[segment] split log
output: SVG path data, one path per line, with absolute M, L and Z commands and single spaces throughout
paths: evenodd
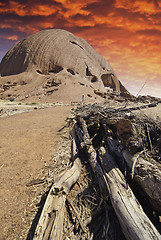
M 55 183 L 52 186 L 47 197 L 46 201 L 44 206 L 38 223 L 34 234 L 33 240 L 61 240 L 62 238 L 63 231 L 64 211 L 66 198 L 70 190 L 72 185 L 76 182 L 80 175 L 81 171 L 81 162 L 77 155 L 76 150 L 76 146 L 75 139 L 74 137 L 73 144 L 73 151 L 74 159 L 73 166 L 64 173 L 63 173 L 58 177 L 55 179 Z
M 145 239 L 152 240 L 157 239 L 157 240 L 161 239 L 161 236 L 145 214 L 141 206 L 135 197 L 132 191 L 126 181 L 123 175 L 119 169 L 113 157 L 109 153 L 108 148 L 101 147 L 99 150 L 99 155 L 105 176 L 107 181 L 107 185 L 111 201 L 116 214 L 122 227 L 124 233 L 127 239 L 134 240 L 147 240 Z
M 157 165 L 151 163 L 141 157 L 143 151 L 140 153 L 136 153 L 135 155 L 131 155 L 127 150 L 123 150 L 120 143 L 116 140 L 113 139 L 109 139 L 108 141 L 110 148 L 111 151 L 117 156 L 118 164 L 121 163 L 119 164 L 125 163 L 127 167 L 128 173 L 132 174 L 131 175 L 132 180 L 137 183 L 140 187 L 146 194 L 149 199 L 150 203 L 155 210 L 159 213 L 161 213 L 161 172 L 157 166 Z

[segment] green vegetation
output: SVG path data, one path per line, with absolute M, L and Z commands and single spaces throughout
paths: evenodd
M 40 104 L 36 102 L 32 102 L 30 103 L 26 103 L 26 105 L 36 105 Z

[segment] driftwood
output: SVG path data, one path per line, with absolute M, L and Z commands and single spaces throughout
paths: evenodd
M 106 205 L 106 200 L 108 199 L 109 195 L 107 188 L 107 181 L 104 173 L 99 163 L 98 162 L 98 157 L 95 149 L 94 148 L 90 139 L 86 123 L 85 123 L 84 119 L 80 118 L 79 121 L 81 124 L 83 130 L 82 132 L 80 128 L 76 123 L 75 126 L 75 132 L 78 137 L 81 144 L 82 148 L 84 148 L 88 155 L 88 160 L 95 176 L 97 180 L 99 185 L 100 191 L 104 197 L 104 205 Z M 106 214 L 106 221 L 101 222 L 101 224 L 100 225 L 95 227 L 95 232 L 99 232 L 101 227 L 103 226 L 104 230 L 103 233 L 103 237 L 106 239 L 114 239 L 112 235 L 111 229 L 109 227 L 108 211 L 107 207 L 105 208 Z M 96 238 L 99 239 L 99 237 Z
M 83 131 L 83 133 L 80 128 L 76 123 L 75 126 L 75 130 L 76 134 L 78 137 L 81 143 L 83 148 L 85 148 L 85 150 L 88 154 L 88 160 L 97 179 L 100 186 L 100 191 L 101 191 L 103 195 L 107 195 L 108 197 L 107 188 L 105 187 L 106 183 L 106 179 L 103 173 L 103 171 L 100 165 L 101 164 L 98 164 L 97 154 L 92 144 L 92 142 L 90 139 L 90 137 L 88 131 L 87 126 L 84 119 L 80 118 L 79 121 L 81 124 Z
M 127 239 L 132 239 L 130 240 L 139 239 L 141 240 L 146 239 L 160 239 L 161 237 L 160 235 L 146 215 L 143 210 L 141 206 L 135 197 L 132 191 L 126 182 L 125 178 L 121 172 L 118 168 L 114 160 L 107 150 L 103 147 L 100 148 L 99 153 L 99 160 L 101 161 L 101 165 L 98 160 L 98 156 L 95 150 L 89 137 L 88 130 L 85 120 L 80 117 L 79 122 L 81 124 L 82 132 L 77 125 L 76 131 L 77 135 L 83 144 L 82 145 L 88 153 L 88 159 L 94 173 L 98 180 L 101 192 L 108 192 L 114 209 L 119 220 L 124 233 Z
M 142 157 L 144 150 L 140 153 L 136 153 L 135 155 L 131 155 L 127 150 L 120 151 L 120 149 L 122 149 L 121 145 L 117 140 L 109 139 L 108 144 L 109 142 L 110 150 L 117 156 L 118 164 L 123 162 L 126 164 L 128 172 L 131 174 L 131 179 L 137 184 L 141 187 L 141 188 L 146 194 L 149 199 L 150 202 L 154 209 L 161 213 L 161 172 L 157 166 L 157 165 L 151 163 L 146 160 Z
M 99 155 L 108 185 L 107 185 L 111 201 L 112 204 L 118 218 L 122 227 L 124 233 L 127 239 L 133 240 L 138 239 L 142 240 L 145 239 L 156 239 L 160 240 L 161 236 L 150 221 L 144 212 L 141 206 L 135 197 L 132 191 L 126 181 L 123 175 L 119 169 L 113 158 L 109 153 L 109 149 L 102 147 L 99 150 Z
M 80 175 L 81 171 L 81 164 L 80 160 L 77 155 L 76 150 L 76 146 L 75 139 L 74 137 L 73 144 L 73 166 L 68 170 L 55 179 L 55 183 L 52 186 L 47 197 L 46 201 L 44 206 L 37 226 L 34 235 L 33 239 L 36 240 L 61 240 L 62 238 L 63 231 L 64 209 L 65 205 L 66 197 L 68 194 L 72 185 L 76 182 Z
M 129 169 L 130 171 L 131 169 L 133 179 L 143 190 L 147 195 L 151 204 L 154 208 L 156 210 L 161 213 L 161 172 L 156 165 L 152 164 L 149 162 L 143 159 L 138 153 L 133 156 L 129 154 L 128 153 L 127 151 L 123 151 L 123 155 L 127 165 L 128 165 Z

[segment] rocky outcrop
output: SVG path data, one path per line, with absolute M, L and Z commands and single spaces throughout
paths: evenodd
M 117 78 L 112 68 L 107 61 L 94 50 L 84 39 L 76 37 L 71 33 L 67 31 L 58 29 L 51 29 L 49 30 L 44 30 L 32 35 L 21 41 L 7 52 L 2 61 L 0 65 L 0 72 L 1 76 L 6 76 L 18 74 L 24 72 L 34 72 L 46 75 L 52 73 L 58 73 L 64 71 L 68 72 L 72 75 L 78 75 L 89 80 L 95 86 L 94 88 L 102 90 L 100 91 L 105 91 L 105 87 L 109 87 L 117 92 L 128 92 L 121 84 Z

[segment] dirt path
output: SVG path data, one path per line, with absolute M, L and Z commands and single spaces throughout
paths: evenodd
M 55 153 L 60 139 L 60 135 L 57 131 L 65 124 L 65 120 L 71 109 L 71 106 L 53 106 L 55 107 L 18 114 L 0 119 L 0 223 L 0 240 L 11 240 L 15 235 L 15 239 L 24 239 L 21 235 L 21 231 L 23 227 L 24 220 L 27 216 L 26 211 L 27 206 L 31 204 L 34 194 L 26 188 L 26 184 L 32 180 L 38 178 L 41 170 L 44 166 L 52 161 L 52 157 Z

